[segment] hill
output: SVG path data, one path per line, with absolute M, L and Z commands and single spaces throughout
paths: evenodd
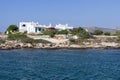
M 96 27 L 92 26 L 94 27 L 85 27 L 84 30 L 85 28 L 88 32 L 92 33 L 96 30 L 102 30 L 104 32 L 109 32 L 113 34 L 117 31 L 116 29 L 104 28 Z

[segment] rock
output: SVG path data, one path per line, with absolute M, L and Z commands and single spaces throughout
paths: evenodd
M 29 48 L 33 48 L 33 45 L 29 43 L 27 43 L 27 47 Z

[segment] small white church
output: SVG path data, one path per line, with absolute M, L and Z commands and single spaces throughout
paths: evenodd
M 47 26 L 45 25 L 40 25 L 37 21 L 36 23 L 34 22 L 20 22 L 19 25 L 19 32 L 23 32 L 27 31 L 27 33 L 41 33 L 43 31 L 48 30 L 46 29 L 50 28 L 54 26 L 51 26 L 51 24 Z M 69 24 L 64 25 L 60 24 L 59 24 L 54 27 L 54 28 L 58 30 L 69 30 L 74 28 L 67 25 Z

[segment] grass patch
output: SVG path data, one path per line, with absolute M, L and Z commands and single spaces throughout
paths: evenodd
M 27 35 L 20 33 L 16 33 L 18 34 L 8 34 L 8 39 L 13 40 L 18 40 L 24 43 L 50 43 L 50 42 L 45 40 L 39 39 L 40 40 L 35 40 L 31 38 L 27 37 Z

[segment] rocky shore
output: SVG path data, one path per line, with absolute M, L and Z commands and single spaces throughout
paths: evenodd
M 80 42 L 71 42 L 70 40 L 62 39 L 47 38 L 45 39 L 42 38 L 42 40 L 38 39 L 37 42 L 33 37 L 27 38 L 26 37 L 20 38 L 22 37 L 17 35 L 18 37 L 14 40 L 9 39 L 6 35 L 1 35 L 0 38 L 0 49 L 2 50 L 17 49 L 31 48 L 36 49 L 120 49 L 120 38 L 115 36 L 95 36 L 95 38 L 87 39 L 82 41 L 82 43 Z M 48 40 L 48 42 L 46 41 L 44 40 Z M 36 39 L 36 36 L 35 37 Z
M 48 43 L 44 44 L 46 43 L 23 43 L 19 41 L 10 40 L 6 40 L 6 42 L 5 43 L 1 43 L 0 45 L 0 49 L 2 50 L 17 49 L 22 49 L 26 48 L 24 49 L 28 48 L 41 49 L 112 49 L 110 48 L 119 49 L 120 48 L 120 44 L 118 43 L 112 42 L 114 43 L 107 42 L 95 43 L 89 44 L 91 43 L 84 42 L 84 44 L 83 45 L 69 44 L 62 44 Z

